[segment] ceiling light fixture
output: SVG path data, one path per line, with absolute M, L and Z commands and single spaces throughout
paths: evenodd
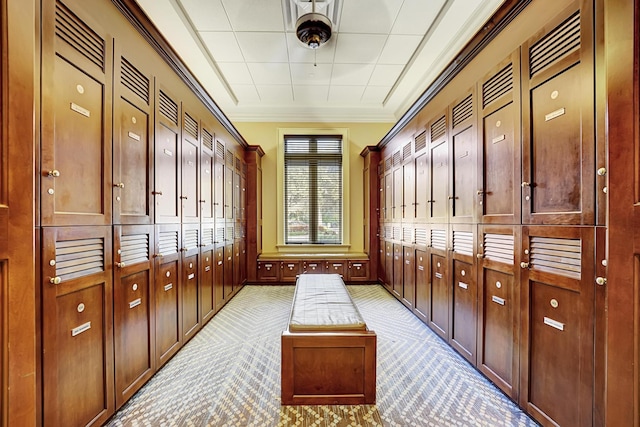
M 315 0 L 312 0 L 312 12 L 303 15 L 296 21 L 296 34 L 298 39 L 306 46 L 312 49 L 316 49 L 325 43 L 330 39 L 332 32 L 332 24 L 328 17 L 320 13 L 315 13 Z

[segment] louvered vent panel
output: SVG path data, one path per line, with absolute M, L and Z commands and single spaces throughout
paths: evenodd
M 248 167 L 246 163 L 243 163 L 242 166 L 242 173 L 245 177 L 246 176 L 248 171 Z
M 413 243 L 413 228 L 409 227 L 403 227 L 403 234 L 402 239 L 404 242 Z
M 121 80 L 123 85 L 138 96 L 140 98 L 147 104 L 149 104 L 149 79 L 135 67 L 123 57 L 121 59 Z
M 403 160 L 405 160 L 411 158 L 412 152 L 411 142 L 408 143 L 403 146 L 402 154 Z
M 178 253 L 179 244 L 178 239 L 178 231 L 160 231 L 158 237 L 158 243 L 159 253 L 165 256 Z
M 431 141 L 434 141 L 441 137 L 445 135 L 446 129 L 446 116 L 442 116 L 441 118 L 431 125 L 430 129 Z
M 219 159 L 223 160 L 224 158 L 225 148 L 224 150 L 224 145 L 218 141 L 216 141 L 216 155 Z
M 384 231 L 385 238 L 390 239 L 394 238 L 393 237 L 392 227 L 390 226 L 386 226 L 384 227 L 385 233 Z
M 207 246 L 214 244 L 214 231 L 213 227 L 204 228 L 203 226 L 202 233 L 202 245 Z
M 380 176 L 384 174 L 384 163 L 380 163 L 378 166 L 378 176 Z
M 243 228 L 244 227 L 238 226 L 234 228 L 234 238 L 237 239 L 241 239 L 244 237 Z
M 426 246 L 428 243 L 428 234 L 426 229 L 422 228 L 416 228 L 415 231 L 415 243 L 417 244 Z
M 202 131 L 202 142 L 205 147 L 210 150 L 213 151 L 213 135 L 203 128 Z
M 402 160 L 401 153 L 402 152 L 398 151 L 394 153 L 392 157 L 393 159 L 393 166 L 397 166 L 400 165 Z
M 389 158 L 385 159 L 385 170 L 389 171 L 392 167 L 392 161 L 391 157 L 387 157 Z
M 454 252 L 464 255 L 473 256 L 473 232 L 458 231 L 454 231 L 453 236 L 453 244 Z
M 577 12 L 531 47 L 529 52 L 530 64 L 530 76 L 534 76 L 551 65 L 570 54 L 580 49 L 580 14 Z
M 56 2 L 56 14 L 55 33 L 57 37 L 69 45 L 85 57 L 94 64 L 104 71 L 105 65 L 105 41 L 79 18 L 68 9 L 61 2 Z
M 195 139 L 197 140 L 198 139 L 199 129 L 198 122 L 188 114 L 186 113 L 185 112 L 184 119 L 184 130 L 191 136 Z
M 472 116 L 473 112 L 473 98 L 471 94 L 453 108 L 452 114 L 453 126 L 454 128 L 468 119 Z
M 425 148 L 426 146 L 426 131 L 418 135 L 415 139 L 415 151 L 417 152 Z
M 104 242 L 102 238 L 91 238 L 68 241 L 60 241 L 55 244 L 56 275 L 63 281 L 86 276 L 104 271 Z
M 402 236 L 402 228 L 400 227 L 393 227 L 393 239 L 396 240 L 401 240 Z
M 236 157 L 235 160 L 235 167 L 238 172 L 241 172 L 242 170 L 242 163 L 240 159 Z
M 446 230 L 432 229 L 431 232 L 431 246 L 436 249 L 442 250 L 446 250 L 447 245 L 446 238 Z
M 159 108 L 160 112 L 164 117 L 168 119 L 174 124 L 178 125 L 178 107 L 177 103 L 172 100 L 167 94 L 160 90 L 159 103 Z
M 514 239 L 513 235 L 508 235 L 485 233 L 483 241 L 484 257 L 489 260 L 503 263 L 513 265 L 514 259 Z
M 545 271 L 559 275 L 579 279 L 581 274 L 581 243 L 579 239 L 563 239 L 539 237 L 531 237 L 530 242 L 530 264 L 533 269 Z
M 225 240 L 228 241 L 232 241 L 234 238 L 234 226 L 232 225 L 228 225 L 226 228 L 225 236 Z
M 220 225 L 216 227 L 215 240 L 216 243 L 220 243 L 224 242 L 224 234 L 225 230 L 224 225 Z
M 233 168 L 234 164 L 234 156 L 232 151 L 228 150 L 227 149 L 226 154 L 225 161 L 227 166 L 228 166 L 231 168 Z
M 121 248 L 120 261 L 126 264 L 127 266 L 142 262 L 145 262 L 149 260 L 149 238 L 147 234 L 142 234 L 138 235 L 124 235 L 121 239 Z
M 487 106 L 496 100 L 513 90 L 513 66 L 511 63 L 482 85 L 483 108 Z
M 199 242 L 198 235 L 199 233 L 197 229 L 189 229 L 184 231 L 183 240 L 184 238 L 184 249 L 187 250 L 192 250 L 198 247 Z

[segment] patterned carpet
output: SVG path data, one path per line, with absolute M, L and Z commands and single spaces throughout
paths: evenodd
M 294 286 L 246 286 L 105 425 L 110 427 L 167 426 L 412 426 L 536 426 L 532 420 L 380 286 L 361 286 L 349 286 L 349 290 L 367 324 L 378 336 L 377 405 L 347 406 L 280 406 L 280 333 L 286 328 Z

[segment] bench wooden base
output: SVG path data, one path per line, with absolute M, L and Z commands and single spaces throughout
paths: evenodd
M 357 404 L 374 404 L 376 396 L 376 334 L 372 331 L 314 332 L 302 333 L 298 332 L 292 333 L 287 330 L 282 333 L 281 386 L 282 405 Z

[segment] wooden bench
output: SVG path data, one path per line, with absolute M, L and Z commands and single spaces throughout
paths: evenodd
M 297 281 L 288 327 L 283 333 L 281 339 L 281 400 L 284 405 L 350 404 L 374 404 L 376 393 L 376 333 L 369 330 L 352 300 L 341 277 L 336 274 L 300 275 Z

